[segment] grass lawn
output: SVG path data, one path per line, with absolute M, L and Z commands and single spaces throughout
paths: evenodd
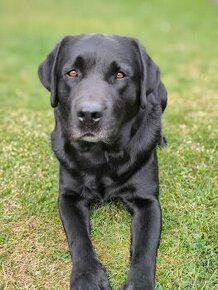
M 164 130 L 169 142 L 168 148 L 159 152 L 161 200 L 163 212 L 163 230 L 157 265 L 157 290 L 212 290 L 218 289 L 217 256 L 216 205 L 218 165 L 217 147 L 218 125 L 218 5 L 216 1 L 162 0 L 134 0 L 107 1 L 103 0 L 84 1 L 66 0 L 61 1 L 53 0 L 0 0 L 0 135 L 1 221 L 1 258 L 0 289 L 10 290 L 19 289 L 68 289 L 71 262 L 66 240 L 59 218 L 57 207 L 58 177 L 57 163 L 50 149 L 49 133 L 53 128 L 53 113 L 50 107 L 49 95 L 39 82 L 37 76 L 37 66 L 63 35 L 87 32 L 103 32 L 134 36 L 140 39 L 156 62 L 160 65 L 163 79 L 169 93 L 169 104 L 163 118 Z M 92 216 L 92 239 L 99 257 L 106 266 L 113 289 L 117 289 L 127 275 L 129 255 L 130 217 L 124 206 L 119 203 L 94 206 Z

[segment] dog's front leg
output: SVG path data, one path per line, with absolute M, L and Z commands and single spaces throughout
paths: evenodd
M 75 180 L 69 173 L 62 169 L 60 176 L 59 210 L 61 218 L 66 234 L 73 262 L 73 268 L 71 275 L 70 290 L 95 290 L 99 289 L 106 290 L 110 289 L 107 277 L 103 267 L 96 257 L 95 252 L 90 239 L 89 232 L 90 225 L 89 224 L 89 214 L 90 210 L 88 201 L 79 195 L 73 193 L 73 183 L 75 186 Z
M 152 197 L 153 198 L 125 200 L 133 214 L 133 217 L 131 229 L 131 261 L 130 268 L 127 280 L 125 284 L 122 289 L 129 290 L 154 290 L 154 282 L 156 258 L 157 250 L 159 243 L 161 224 L 161 212 L 159 202 L 157 199 Z

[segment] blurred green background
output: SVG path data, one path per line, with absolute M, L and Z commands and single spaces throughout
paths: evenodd
M 1 267 L 0 289 L 68 289 L 71 264 L 66 241 L 59 219 L 56 203 L 57 195 L 57 163 L 50 149 L 49 133 L 53 128 L 53 114 L 49 104 L 49 95 L 39 82 L 37 76 L 37 67 L 63 35 L 91 32 L 100 32 L 132 36 L 140 39 L 161 69 L 162 79 L 168 89 L 169 97 L 169 104 L 163 119 L 164 130 L 169 142 L 168 148 L 159 152 L 161 192 L 161 199 L 163 210 L 163 231 L 157 266 L 157 290 L 185 289 L 189 290 L 218 289 L 217 280 L 216 248 L 217 238 L 215 223 L 217 216 L 217 212 L 215 200 L 217 192 L 217 162 L 218 60 L 218 1 L 159 0 L 81 1 L 67 0 L 34 0 L 0 0 L 0 140 L 1 216 L 3 228 L 1 236 Z M 119 204 L 101 204 L 93 208 L 92 221 L 92 238 L 99 257 L 106 266 L 113 289 L 117 289 L 124 281 L 128 270 L 130 217 L 123 205 Z

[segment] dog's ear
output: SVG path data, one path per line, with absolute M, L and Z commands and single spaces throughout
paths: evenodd
M 57 86 L 57 79 L 56 81 L 57 75 L 57 69 L 58 59 L 61 49 L 65 42 L 68 37 L 67 36 L 63 38 L 49 54 L 45 60 L 39 66 L 38 71 L 38 75 L 40 80 L 43 85 L 51 94 L 51 105 L 52 107 L 56 107 L 58 103 Z
M 167 103 L 167 92 L 164 85 L 163 84 L 160 79 L 160 72 L 159 68 L 153 61 L 146 52 L 142 45 L 136 41 L 139 53 L 141 69 L 141 86 L 140 103 L 142 108 L 146 108 L 146 104 L 149 100 L 149 98 L 154 100 L 158 105 L 160 105 L 162 112 L 165 110 Z

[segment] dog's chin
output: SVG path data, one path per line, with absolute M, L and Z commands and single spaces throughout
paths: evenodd
M 103 140 L 97 136 L 90 134 L 85 134 L 85 135 L 79 138 L 79 140 L 89 142 L 95 143 L 100 142 Z
M 70 138 L 72 142 L 79 141 L 83 141 L 92 143 L 96 143 L 100 142 L 102 143 L 109 144 L 111 143 L 111 139 L 109 135 L 105 132 L 91 133 L 93 132 L 85 132 L 87 133 L 79 132 L 78 131 L 73 134 L 71 134 Z

